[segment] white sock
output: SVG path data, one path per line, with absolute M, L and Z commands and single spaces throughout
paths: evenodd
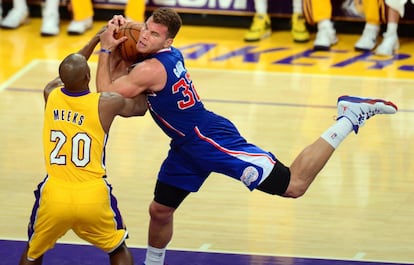
M 365 28 L 372 30 L 378 31 L 379 29 L 379 25 L 370 23 L 366 23 L 365 26 Z
M 154 247 L 148 246 L 147 249 L 146 254 L 145 265 L 164 265 L 164 263 L 166 248 L 159 249 Z
M 26 0 L 13 0 L 13 8 L 15 8 L 19 10 L 24 11 L 28 10 L 28 6 Z M 1 0 L 0 3 L 1 5 Z
M 293 13 L 300 14 L 304 13 L 303 12 L 302 4 L 302 0 L 293 0 L 293 4 L 292 2 L 293 8 Z
M 386 29 L 387 35 L 397 35 L 398 24 L 394 22 L 389 22 L 387 25 L 387 31 Z
M 348 135 L 352 132 L 353 128 L 352 124 L 349 120 L 345 118 L 340 118 L 342 119 L 337 120 L 335 124 L 334 124 L 327 130 L 321 135 L 321 137 L 336 149 L 339 145 L 346 137 Z
M 331 20 L 327 19 L 322 19 L 324 20 L 319 21 L 317 25 L 318 29 L 318 30 L 325 27 L 329 28 L 327 27 L 331 28 L 333 27 L 332 24 Z
M 254 2 L 255 6 L 255 10 L 257 14 L 267 14 L 268 10 L 267 10 L 268 8 L 267 3 L 268 5 L 267 1 L 269 0 L 255 0 Z

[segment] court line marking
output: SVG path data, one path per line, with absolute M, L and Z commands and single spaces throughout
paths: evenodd
M 382 76 L 375 77 L 369 76 L 347 75 L 340 75 L 328 73 L 327 74 L 315 73 L 293 72 L 275 71 L 253 70 L 255 69 L 250 70 L 238 69 L 216 69 L 196 67 L 191 67 L 187 66 L 186 68 L 192 71 L 197 70 L 216 72 L 232 72 L 249 73 L 253 75 L 257 74 L 268 75 L 280 75 L 287 76 L 285 75 L 294 76 L 317 77 L 329 78 L 352 79 L 376 80 L 395 82 L 414 83 L 414 79 L 405 78 L 397 77 L 380 77 Z
M 167 253 L 169 250 L 174 251 L 197 252 L 209 253 L 214 254 L 214 253 L 221 254 L 233 254 L 237 255 L 258 256 L 262 256 L 279 258 L 287 258 L 310 259 L 319 259 L 337 261 L 373 262 L 374 262 L 395 264 L 408 264 L 412 265 L 414 261 L 408 261 L 378 260 L 360 259 L 350 258 L 339 258 L 319 256 L 304 256 L 292 255 L 277 253 L 279 254 L 272 253 L 250 252 L 227 251 L 225 250 L 206 250 L 200 249 L 181 248 L 177 248 L 167 247 Z M 68 244 L 84 246 L 90 246 L 92 245 L 84 242 L 76 242 L 64 240 L 59 240 L 56 244 Z M 27 240 L 21 239 L 4 237 L 0 237 L 0 240 L 18 241 L 23 242 L 27 242 Z M 146 249 L 148 246 L 129 244 L 128 245 L 129 248 L 133 248 Z M 357 252 L 356 256 L 360 253 L 366 254 L 363 252 Z M 208 245 L 212 245 L 208 244 L 204 244 L 201 246 Z
M 212 245 L 213 244 L 204 243 L 206 244 L 201 245 L 199 249 L 199 250 L 203 251 L 207 251 Z
M 363 260 L 366 255 L 366 253 L 364 252 L 358 252 L 358 254 L 357 252 L 353 258 L 357 260 Z
M 376 80 L 383 79 L 389 82 L 405 82 L 414 83 L 414 80 L 402 79 L 368 77 L 352 76 L 353 77 L 347 76 L 332 75 L 322 74 L 310 74 L 294 72 L 293 73 L 277 72 L 256 71 L 240 70 L 225 70 L 226 72 L 235 73 L 245 73 L 247 72 L 254 75 L 258 74 L 263 75 L 271 75 L 286 76 L 288 75 L 299 76 L 331 78 L 342 78 L 347 79 L 352 78 L 356 80 L 367 79 Z M 336 108 L 336 105 L 308 105 L 287 103 L 275 102 L 250 101 L 234 100 L 214 99 L 210 99 L 204 98 L 203 101 L 206 102 L 222 103 L 245 104 L 270 105 L 270 106 L 299 107 L 328 108 Z M 46 62 L 57 63 L 61 62 L 59 60 L 47 59 L 49 60 L 41 59 L 35 59 L 3 83 L 0 87 L 0 92 L 8 87 L 12 90 L 19 91 L 26 91 L 24 88 L 20 89 L 14 88 L 10 88 L 9 86 L 38 64 Z M 223 72 L 223 70 L 216 69 L 200 68 L 192 68 L 193 71 Z M 406 109 L 399 109 L 399 112 L 414 112 L 414 110 Z M 89 62 L 90 67 L 97 67 L 97 62 Z M 30 92 L 41 92 L 44 90 L 40 89 L 36 90 L 30 89 Z
M 233 73 L 248 73 L 254 75 L 273 75 L 284 76 L 288 75 L 293 76 L 312 77 L 325 78 L 354 79 L 373 80 L 378 80 L 390 82 L 414 83 L 414 79 L 405 78 L 389 77 L 375 77 L 367 76 L 345 75 L 336 75 L 328 74 L 312 73 L 292 72 L 274 71 L 252 70 L 240 70 L 216 69 L 196 67 L 186 67 L 192 71 L 199 71 L 220 72 L 222 73 L 223 71 Z M 0 92 L 2 91 L 22 76 L 27 72 L 33 67 L 42 62 L 60 63 L 60 60 L 48 59 L 34 59 L 28 64 L 19 71 L 4 82 L 0 87 Z M 88 62 L 90 66 L 97 67 L 97 62 Z
M 8 79 L 0 85 L 0 92 L 5 90 L 7 88 L 14 82 L 20 78 L 30 70 L 42 61 L 43 60 L 32 60 L 32 61 L 22 68 Z

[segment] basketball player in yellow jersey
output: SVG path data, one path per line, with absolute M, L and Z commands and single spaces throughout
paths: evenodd
M 98 41 L 91 41 L 89 46 L 78 53 L 72 54 L 66 57 L 59 66 L 59 77 L 48 84 L 44 90 L 45 105 L 43 134 L 44 152 L 47 174 L 45 179 L 39 184 L 35 194 L 35 200 L 28 229 L 29 240 L 28 245 L 20 260 L 20 265 L 37 264 L 42 264 L 43 256 L 45 252 L 52 248 L 58 239 L 71 229 L 81 238 L 108 253 L 111 264 L 133 265 L 132 256 L 124 241 L 127 237 L 127 231 L 117 206 L 117 202 L 112 193 L 111 185 L 107 182 L 105 172 L 105 147 L 109 130 L 116 115 L 127 117 L 145 115 L 147 108 L 146 96 L 142 96 L 131 99 L 127 99 L 116 93 L 93 93 L 89 91 L 90 69 L 87 63 L 87 59 Z

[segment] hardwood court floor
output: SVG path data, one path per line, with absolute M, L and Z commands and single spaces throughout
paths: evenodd
M 198 92 L 208 108 L 231 119 L 247 139 L 272 152 L 287 165 L 308 144 L 315 140 L 333 121 L 336 111 L 336 98 L 344 94 L 386 98 L 395 102 L 401 108 L 396 115 L 375 117 L 355 135 L 350 135 L 337 151 L 303 198 L 296 200 L 273 197 L 257 192 L 250 192 L 239 183 L 219 174 L 212 174 L 200 191 L 187 199 L 176 213 L 174 238 L 169 247 L 175 249 L 220 251 L 234 253 L 255 253 L 274 256 L 313 257 L 414 263 L 414 175 L 414 143 L 414 98 L 413 59 L 414 43 L 413 39 L 402 39 L 399 54 L 392 58 L 379 58 L 369 53 L 357 53 L 352 50 L 358 35 L 339 35 L 339 44 L 330 52 L 311 52 L 312 44 L 292 44 L 289 32 L 274 32 L 272 37 L 259 43 L 244 43 L 242 39 L 244 30 L 204 27 L 184 26 L 174 45 L 183 51 Z M 0 239 L 26 240 L 26 227 L 33 201 L 33 190 L 44 175 L 41 139 L 43 102 L 41 90 L 48 81 L 56 76 L 59 63 L 68 53 L 77 51 L 105 23 L 96 21 L 92 31 L 83 36 L 69 37 L 65 34 L 67 22 L 62 25 L 60 37 L 44 38 L 39 37 L 40 19 L 32 19 L 30 24 L 15 31 L 0 31 L 0 94 L 1 98 L 0 111 L 0 203 L 2 214 L 0 221 Z M 168 141 L 148 116 L 139 118 L 117 119 L 111 131 L 108 146 L 108 174 L 131 236 L 127 243 L 132 246 L 146 246 L 148 216 L 147 211 L 159 166 L 168 151 Z M 69 232 L 61 242 L 84 243 Z M 96 56 L 92 56 L 90 62 L 92 70 L 96 70 Z

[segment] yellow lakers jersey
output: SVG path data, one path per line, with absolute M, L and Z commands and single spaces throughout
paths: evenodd
M 44 118 L 43 138 L 44 152 L 47 173 L 51 177 L 60 179 L 64 181 L 86 181 L 102 177 L 105 173 L 105 166 L 104 161 L 107 136 L 102 127 L 99 117 L 98 106 L 100 93 L 83 93 L 83 95 L 73 95 L 61 88 L 56 88 L 50 93 L 45 107 Z

